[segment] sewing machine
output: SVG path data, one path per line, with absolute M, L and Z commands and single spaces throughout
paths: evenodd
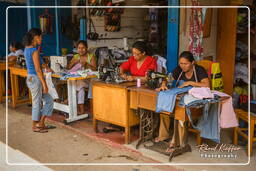
M 147 86 L 152 89 L 156 89 L 156 88 L 160 87 L 160 82 L 161 84 L 162 80 L 167 80 L 169 82 L 173 81 L 173 78 L 171 73 L 168 74 L 168 75 L 150 70 L 150 71 L 147 72 L 147 77 L 148 79 L 146 83 Z
M 102 66 L 104 65 L 102 65 L 98 67 L 99 77 L 102 81 L 108 82 L 112 82 L 121 83 L 127 81 L 125 80 L 124 79 L 120 77 L 119 72 L 119 67 L 117 66 L 113 68 Z
M 55 73 L 61 72 L 63 69 L 64 68 L 67 66 L 67 56 L 50 56 L 50 60 L 51 68 Z
M 20 55 L 17 57 L 16 64 L 22 67 L 26 68 L 26 64 L 25 57 L 22 55 Z
M 122 63 L 127 61 L 128 59 L 127 55 L 123 52 L 116 49 L 109 50 L 107 47 L 99 49 L 98 55 L 99 53 L 98 66 L 99 78 L 103 81 L 108 82 L 112 82 L 121 83 L 127 81 L 120 77 L 119 71 L 119 67 Z

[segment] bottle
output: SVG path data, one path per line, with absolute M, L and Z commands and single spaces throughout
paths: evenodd
M 141 87 L 141 79 L 137 79 L 137 87 Z

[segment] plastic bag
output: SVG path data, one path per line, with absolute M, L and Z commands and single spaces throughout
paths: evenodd
M 213 62 L 211 65 L 210 71 L 211 79 L 211 88 L 212 90 L 216 90 L 222 92 L 224 91 L 224 87 L 222 75 L 220 68 L 220 64 L 216 62 Z

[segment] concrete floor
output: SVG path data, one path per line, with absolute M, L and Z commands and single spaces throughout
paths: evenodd
M 51 130 L 45 134 L 32 133 L 31 128 L 31 123 L 30 108 L 24 105 L 18 107 L 15 110 L 9 107 L 8 114 L 8 145 L 11 147 L 24 153 L 35 160 L 42 163 L 105 163 L 103 164 L 120 163 L 124 164 L 131 163 L 135 165 L 127 166 L 52 166 L 54 165 L 46 166 L 54 170 L 133 170 L 186 170 L 190 171 L 199 170 L 209 171 L 214 170 L 239 170 L 243 169 L 250 170 L 255 170 L 256 166 L 256 151 L 253 156 L 250 165 L 242 166 L 194 166 L 180 165 L 186 163 L 190 163 L 189 165 L 196 163 L 202 164 L 211 163 L 217 164 L 222 163 L 233 164 L 246 163 L 248 160 L 244 149 L 232 153 L 237 155 L 237 159 L 228 159 L 224 158 L 220 159 L 204 158 L 200 157 L 200 153 L 195 145 L 195 136 L 189 136 L 189 143 L 191 144 L 193 151 L 177 157 L 170 163 L 167 156 L 145 149 L 142 145 L 137 151 L 135 148 L 136 141 L 128 145 L 123 144 L 124 137 L 121 132 L 109 134 L 99 133 L 98 134 L 94 133 L 90 120 L 85 120 L 67 125 L 62 124 L 60 115 L 56 115 L 49 122 L 54 123 L 57 127 L 57 129 Z M 0 141 L 5 142 L 5 105 L 0 104 L 0 120 L 1 124 L 0 129 L 1 136 Z M 221 140 L 227 144 L 231 143 L 230 129 L 223 131 Z M 137 166 L 141 163 L 161 164 L 162 163 L 172 164 L 175 166 Z M 136 130 L 132 139 L 137 139 Z M 20 161 L 12 161 L 16 163 Z

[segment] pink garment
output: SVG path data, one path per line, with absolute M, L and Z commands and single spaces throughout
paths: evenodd
M 200 99 L 207 98 L 214 98 L 214 96 L 211 92 L 210 88 L 206 87 L 194 87 L 190 89 L 188 93 L 191 95 L 192 95 L 196 98 Z
M 82 69 L 83 68 L 81 63 L 78 63 L 72 67 L 69 71 L 70 72 L 75 72 Z
M 223 128 L 237 127 L 238 126 L 238 122 L 234 110 L 232 102 L 232 97 L 227 94 L 217 91 L 212 91 L 212 93 L 218 95 L 222 97 L 226 97 L 228 96 L 229 98 L 225 100 L 222 100 L 222 104 L 220 118 L 220 127 Z

